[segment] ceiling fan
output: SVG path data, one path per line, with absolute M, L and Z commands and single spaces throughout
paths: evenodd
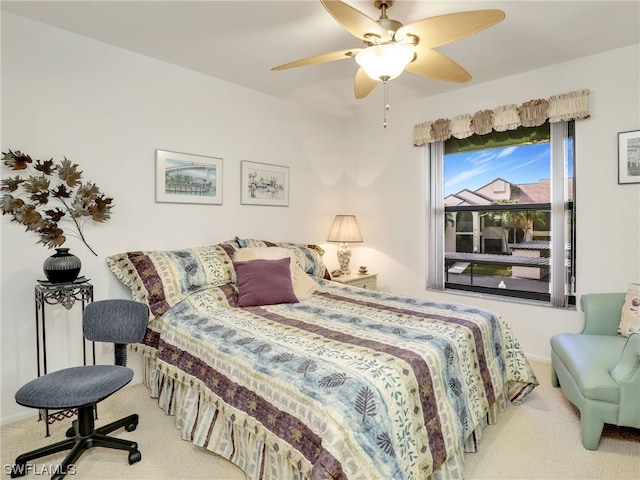
M 379 82 L 385 83 L 406 71 L 431 78 L 462 83 L 469 81 L 472 77 L 465 69 L 448 57 L 433 49 L 483 30 L 503 20 L 506 15 L 500 10 L 492 9 L 461 12 L 426 18 L 406 25 L 387 17 L 387 9 L 393 5 L 394 0 L 374 0 L 374 6 L 382 11 L 379 20 L 373 20 L 358 10 L 338 0 L 320 0 L 322 4 L 335 20 L 354 36 L 364 41 L 365 47 L 342 50 L 309 57 L 274 67 L 273 71 L 327 62 L 353 57 L 360 66 L 355 77 L 354 89 L 356 99 L 365 98 Z

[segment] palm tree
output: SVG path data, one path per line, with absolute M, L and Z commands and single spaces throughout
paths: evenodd
M 509 210 L 494 212 L 495 215 L 500 215 L 504 243 L 507 253 L 511 255 L 511 249 L 509 245 L 508 238 L 509 230 L 514 229 L 514 242 L 515 240 L 515 231 L 518 227 L 523 231 L 524 235 L 523 241 L 528 241 L 532 240 L 532 235 L 534 226 L 539 229 L 546 226 L 547 215 L 541 210 Z M 493 204 L 517 204 L 518 201 L 503 201 L 494 202 Z

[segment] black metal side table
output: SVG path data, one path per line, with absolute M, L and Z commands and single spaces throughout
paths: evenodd
M 37 366 L 37 376 L 47 375 L 47 348 L 46 325 L 46 306 L 62 305 L 68 310 L 72 309 L 77 302 L 79 302 L 83 312 L 86 305 L 93 301 L 93 286 L 88 279 L 81 277 L 72 283 L 55 284 L 44 281 L 39 281 L 35 288 L 36 332 Z M 67 410 L 53 411 L 45 410 L 40 412 L 40 419 L 45 420 L 46 436 L 49 436 L 49 425 L 57 421 L 75 416 L 75 410 Z M 86 342 L 84 336 L 82 336 L 83 364 L 87 365 Z M 95 343 L 92 342 L 93 365 L 96 363 Z

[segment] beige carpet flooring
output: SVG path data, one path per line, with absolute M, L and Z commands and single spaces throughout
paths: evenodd
M 581 445 L 578 412 L 562 395 L 561 391 L 550 386 L 550 365 L 543 363 L 531 362 L 541 384 L 520 407 L 511 406 L 500 416 L 497 424 L 486 428 L 478 453 L 466 454 L 466 480 L 565 479 L 605 479 L 609 480 L 640 479 L 640 430 L 606 426 L 597 452 L 585 450 Z M 221 458 L 186 441 L 181 440 L 172 417 L 164 414 L 141 384 L 122 390 L 101 404 L 99 425 L 135 412 L 140 413 L 140 424 L 135 432 L 118 431 L 117 436 L 137 440 L 143 460 L 129 467 L 126 453 L 98 448 L 92 449 L 81 457 L 76 466 L 77 473 L 66 478 L 82 480 L 142 479 L 146 480 L 177 479 L 245 480 L 245 475 L 236 467 Z M 8 478 L 7 469 L 20 453 L 63 439 L 68 423 L 56 422 L 51 427 L 51 437 L 44 438 L 44 425 L 33 417 L 0 428 L 0 444 L 4 478 Z M 23 478 L 34 479 L 50 478 L 45 473 L 64 459 L 62 452 L 33 463 L 31 472 Z

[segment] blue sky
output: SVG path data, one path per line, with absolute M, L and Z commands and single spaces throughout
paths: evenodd
M 544 142 L 527 145 L 490 149 L 446 155 L 444 162 L 444 195 L 454 194 L 464 189 L 474 190 L 487 184 L 496 178 L 500 177 L 512 183 L 536 183 L 541 179 L 550 179 L 550 143 Z

